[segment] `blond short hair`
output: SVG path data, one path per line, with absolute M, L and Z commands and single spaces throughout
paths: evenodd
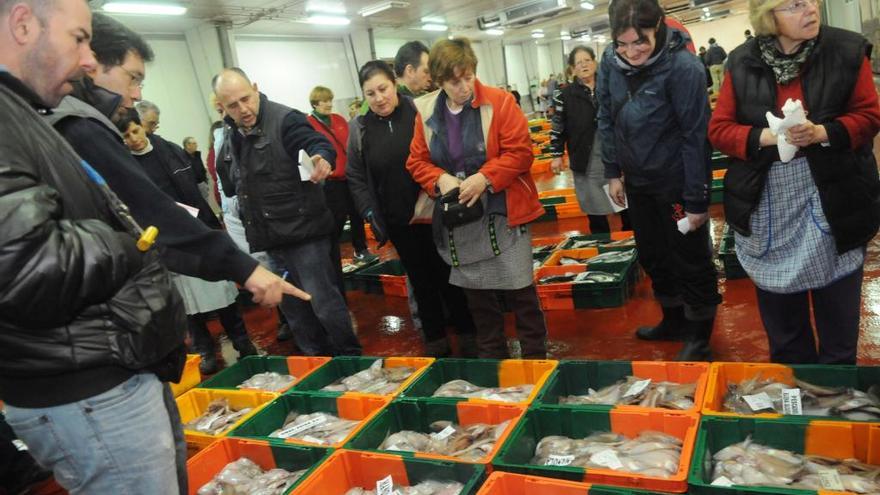
M 321 86 L 315 86 L 310 93 L 309 98 L 310 104 L 314 107 L 316 107 L 318 103 L 329 100 L 332 101 L 334 97 L 333 92 L 329 88 Z
M 778 33 L 773 10 L 792 0 L 749 0 L 749 19 L 754 31 L 754 36 L 776 36 Z

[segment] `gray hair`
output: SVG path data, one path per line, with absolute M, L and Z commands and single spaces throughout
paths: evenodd
M 41 25 L 45 25 L 55 7 L 55 0 L 0 0 L 0 15 L 6 15 L 14 5 L 21 3 L 29 5 L 37 18 L 40 21 Z
M 135 106 L 140 118 L 143 119 L 145 114 L 150 111 L 154 111 L 158 117 L 160 115 L 160 111 L 157 105 L 149 101 L 145 100 L 140 100 L 142 101 L 137 102 Z

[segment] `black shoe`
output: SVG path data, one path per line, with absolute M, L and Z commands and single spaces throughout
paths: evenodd
M 711 361 L 712 357 L 710 343 L 711 336 L 714 325 L 714 317 L 707 320 L 701 320 L 697 321 L 687 320 L 685 323 L 686 332 L 689 334 L 688 339 L 676 359 L 678 361 Z
M 452 352 L 447 339 L 445 337 L 431 342 L 425 342 L 426 356 L 437 358 L 443 358 L 450 357 Z
M 199 370 L 202 375 L 210 375 L 215 374 L 219 370 L 219 366 L 217 360 L 215 351 L 208 353 L 201 353 L 201 361 L 199 365 Z
M 276 339 L 280 342 L 286 341 L 291 339 L 293 335 L 292 336 L 292 331 L 287 323 L 283 323 L 279 325 Z
M 239 355 L 239 359 L 243 358 L 243 357 L 259 355 L 258 351 L 250 340 L 245 338 L 238 341 L 233 341 L 233 348 L 237 351 Z
M 659 340 L 680 341 L 685 339 L 687 335 L 684 330 L 685 323 L 684 310 L 683 306 L 669 307 L 662 307 L 663 315 L 662 321 L 657 326 L 651 327 L 641 327 L 637 329 L 636 334 L 637 338 L 650 341 Z

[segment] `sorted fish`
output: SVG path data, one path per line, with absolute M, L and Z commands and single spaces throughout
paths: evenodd
M 568 272 L 562 275 L 556 275 L 544 277 L 539 280 L 539 284 L 548 284 L 557 283 L 572 282 L 577 274 L 572 272 Z
M 587 258 L 563 257 L 559 258 L 559 264 L 564 266 L 566 265 L 570 265 L 585 264 L 587 259 Z
M 455 424 L 449 421 L 437 421 L 429 425 L 431 433 L 429 434 L 408 430 L 403 430 L 389 435 L 380 446 L 380 450 L 392 450 L 435 454 L 459 458 L 466 461 L 478 461 L 483 458 L 494 449 L 496 443 L 509 425 L 511 421 L 505 421 L 496 425 L 478 423 L 465 426 Z
M 306 469 L 291 472 L 278 468 L 266 471 L 245 456 L 226 465 L 211 481 L 204 485 L 197 491 L 197 495 L 279 495 L 283 494 L 306 473 Z
M 464 485 L 458 482 L 452 481 L 441 481 L 427 480 L 412 486 L 408 486 L 394 485 L 391 493 L 403 495 L 458 495 L 464 489 Z M 355 487 L 347 491 L 345 495 L 375 495 L 377 491 L 359 487 Z
M 205 412 L 200 416 L 188 422 L 183 425 L 184 429 L 191 430 L 212 435 L 220 434 L 232 426 L 240 419 L 250 412 L 252 408 L 245 408 L 237 410 L 230 407 L 226 398 L 219 398 L 210 402 Z
M 323 391 L 346 392 L 356 392 L 381 395 L 387 395 L 396 391 L 416 370 L 412 367 L 407 366 L 395 367 L 383 367 L 384 360 L 378 358 L 371 366 L 352 375 L 341 379 L 321 389 Z
M 600 271 L 585 271 L 575 276 L 572 283 L 607 283 L 619 281 L 622 277 L 618 274 Z
M 609 242 L 604 245 L 606 247 L 620 247 L 635 246 L 636 242 L 634 237 L 629 237 L 627 238 L 621 239 Z
M 581 249 L 591 247 L 595 247 L 603 243 L 599 240 L 593 239 L 586 239 L 584 240 L 574 240 L 569 249 Z
M 687 410 L 693 408 L 696 388 L 696 383 L 689 383 L 681 384 L 672 382 L 658 381 L 631 376 L 627 376 L 626 378 L 615 383 L 597 390 L 590 388 L 587 395 L 577 395 L 563 396 L 559 398 L 559 404 L 591 404 L 614 405 L 635 405 L 643 407 L 661 408 L 677 410 Z
M 248 389 L 274 391 L 279 391 L 283 390 L 297 380 L 293 375 L 285 375 L 275 372 L 263 372 L 254 375 L 237 386 L 240 389 Z
M 713 454 L 712 482 L 725 478 L 733 485 L 768 486 L 815 490 L 833 489 L 822 484 L 822 475 L 829 471 L 835 471 L 845 491 L 863 494 L 880 494 L 880 484 L 877 479 L 880 474 L 880 466 L 866 465 L 852 458 L 843 460 L 811 455 L 803 455 L 784 450 L 772 448 L 755 443 L 748 437 L 742 442 L 728 446 Z
M 620 434 L 607 432 L 595 433 L 583 439 L 573 439 L 562 436 L 546 436 L 538 442 L 531 464 L 540 465 L 575 466 L 596 469 L 608 469 L 641 474 L 646 476 L 666 478 L 673 476 L 678 472 L 682 447 L 681 439 L 659 432 L 645 431 L 635 438 L 630 439 Z
M 306 442 L 322 445 L 331 445 L 341 443 L 361 421 L 343 419 L 324 412 L 317 412 L 309 414 L 301 414 L 295 411 L 290 411 L 281 427 L 269 434 L 269 438 L 295 439 Z
M 607 247 L 622 247 L 635 246 L 635 241 L 634 237 L 629 237 L 627 238 L 618 240 L 602 239 L 591 239 L 573 240 L 572 244 L 567 248 L 572 249 L 581 249 L 591 247 L 596 247 L 600 246 Z
M 635 250 L 624 250 L 620 251 L 609 251 L 590 258 L 586 260 L 586 264 L 605 263 L 618 263 L 631 261 L 635 255 Z
M 536 246 L 532 248 L 532 253 L 535 255 L 542 254 L 546 254 L 552 252 L 556 247 L 556 245 L 547 245 L 543 246 Z
M 536 259 L 534 260 L 533 261 L 533 269 L 536 270 L 542 266 L 544 262 L 541 260 Z
M 508 402 L 525 402 L 530 395 L 534 387 L 532 384 L 526 384 L 508 387 L 481 387 L 464 380 L 453 380 L 442 385 L 434 392 L 433 397 L 455 397 L 476 398 L 495 401 Z
M 795 389 L 799 391 L 800 402 L 803 415 L 814 416 L 841 417 L 849 420 L 866 421 L 880 421 L 880 385 L 874 383 L 867 392 L 845 387 L 823 387 L 796 379 L 793 384 L 782 383 L 771 379 L 763 380 L 759 372 L 753 377 L 738 384 L 729 383 L 723 404 L 724 411 L 747 415 L 767 412 L 786 413 L 783 404 L 783 391 Z M 756 402 L 755 398 L 763 399 Z M 757 405 L 758 409 L 752 407 Z

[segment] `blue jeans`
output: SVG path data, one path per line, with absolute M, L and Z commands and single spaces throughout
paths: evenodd
M 284 296 L 280 306 L 291 327 L 297 346 L 307 355 L 360 355 L 362 351 L 360 343 L 354 333 L 348 309 L 338 283 L 336 271 L 340 260 L 333 258 L 332 242 L 330 237 L 326 237 L 278 249 L 272 250 L 269 254 L 285 267 L 293 284 L 309 293 L 312 297 L 311 301 L 306 301 L 290 296 Z
M 57 482 L 72 495 L 85 494 L 124 493 L 128 495 L 178 494 L 183 477 L 179 479 L 175 434 L 164 397 L 168 385 L 161 383 L 153 373 L 140 373 L 108 391 L 81 401 L 53 407 L 26 409 L 6 405 L 6 419 L 20 439 L 28 445 L 31 453 L 40 464 L 53 471 Z

